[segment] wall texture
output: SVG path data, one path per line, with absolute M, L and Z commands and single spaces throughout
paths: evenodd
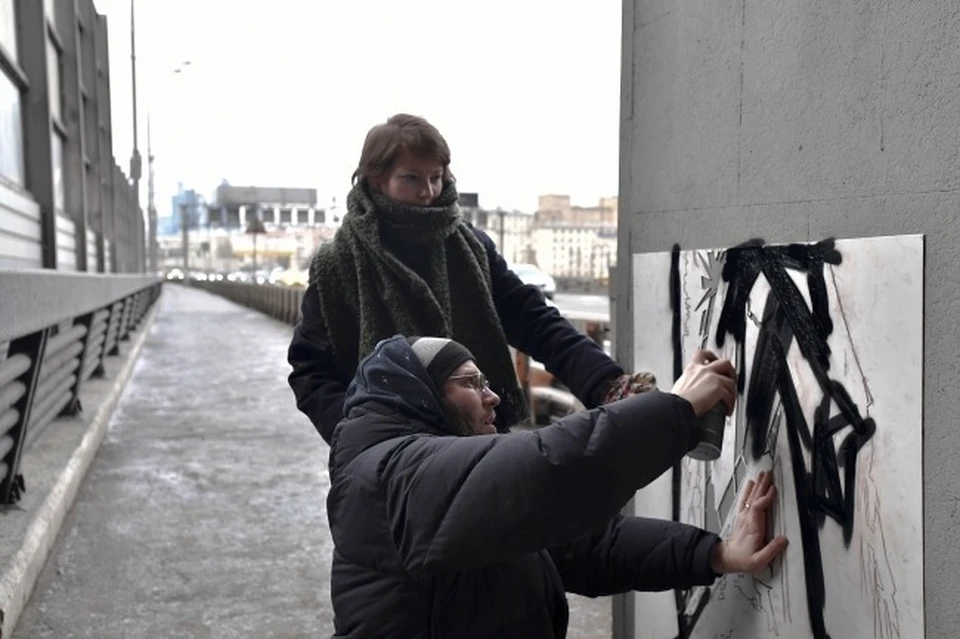
M 620 167 L 619 264 L 629 265 L 631 253 L 669 250 L 675 242 L 687 249 L 730 246 L 753 237 L 780 242 L 920 233 L 926 235 L 924 381 L 924 564 L 927 637 L 953 637 L 960 621 L 955 593 L 960 577 L 960 439 L 953 443 L 960 402 L 960 360 L 954 354 L 960 339 L 960 95 L 960 4 L 954 0 L 740 0 L 731 4 L 697 0 L 624 0 Z M 629 299 L 631 268 L 622 268 L 617 286 L 617 355 L 622 362 L 633 359 L 632 305 L 644 302 Z M 618 634 L 637 638 L 629 624 Z

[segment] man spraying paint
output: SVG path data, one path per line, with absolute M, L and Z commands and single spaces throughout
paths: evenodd
M 568 615 L 565 591 L 595 597 L 635 590 L 659 590 L 711 583 L 721 573 L 758 571 L 782 553 L 788 543 L 782 536 L 767 542 L 767 518 L 776 494 L 770 474 L 762 473 L 745 488 L 737 522 L 726 539 L 691 525 L 618 514 L 638 489 L 655 479 L 697 444 L 697 418 L 719 402 L 736 403 L 733 364 L 698 351 L 669 393 L 655 390 L 565 418 L 536 431 L 498 433 L 494 427 L 499 400 L 468 350 L 452 339 L 395 337 L 382 341 L 360 365 L 346 396 L 346 418 L 335 428 L 331 444 L 328 514 L 335 546 L 331 586 L 337 637 L 450 637 L 561 638 L 566 635 Z

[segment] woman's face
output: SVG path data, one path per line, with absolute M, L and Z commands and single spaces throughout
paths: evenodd
M 428 206 L 434 203 L 439 196 L 443 186 L 444 167 L 438 160 L 414 155 L 404 151 L 398 157 L 389 170 L 382 176 L 374 180 L 374 186 L 386 196 L 398 202 L 418 206 Z

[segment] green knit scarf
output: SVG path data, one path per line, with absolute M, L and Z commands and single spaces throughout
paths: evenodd
M 493 301 L 488 257 L 484 246 L 464 222 L 457 203 L 458 195 L 454 184 L 446 185 L 434 206 L 422 207 L 402 204 L 369 190 L 359 181 L 348 194 L 346 214 L 333 242 L 321 246 L 311 263 L 310 282 L 317 282 L 321 308 L 339 370 L 350 379 L 362 358 L 369 354 L 380 340 L 396 334 L 453 338 L 465 345 L 477 359 L 477 365 L 487 375 L 492 389 L 501 397 L 496 425 L 502 431 L 529 418 L 529 408 L 520 388 L 510 356 L 507 340 Z M 423 278 L 387 248 L 381 238 L 388 238 L 387 245 L 403 248 L 397 253 L 418 252 L 428 260 L 428 271 Z

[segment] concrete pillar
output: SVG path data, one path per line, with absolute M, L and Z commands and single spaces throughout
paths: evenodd
M 812 3 L 801 0 L 728 4 L 689 3 L 670 13 L 659 0 L 623 0 L 617 283 L 616 358 L 632 364 L 642 325 L 634 326 L 635 307 L 647 301 L 633 298 L 633 254 L 686 249 L 731 247 L 753 237 L 776 243 L 913 234 L 925 235 L 922 462 L 923 536 L 906 542 L 923 546 L 923 610 L 883 608 L 882 619 L 855 619 L 856 623 L 894 627 L 888 614 L 923 615 L 928 637 L 953 637 L 960 623 L 956 594 L 960 581 L 960 547 L 955 543 L 960 476 L 960 443 L 955 426 L 960 409 L 960 370 L 955 352 L 960 339 L 960 225 L 960 175 L 957 158 L 960 135 L 960 89 L 956 80 L 960 57 L 957 0 L 929 0 L 921 4 L 882 0 L 872 3 Z M 617 602 L 614 637 L 664 636 L 652 629 L 656 619 L 633 619 L 630 607 L 645 600 L 632 595 Z M 898 425 L 887 424 L 887 437 L 899 438 Z M 894 521 L 886 539 L 902 533 Z M 892 591 L 900 584 L 884 583 Z
M 239 218 L 240 226 L 241 230 L 245 230 L 247 223 L 247 218 L 246 220 L 247 212 L 247 206 L 242 204 L 239 208 Z

